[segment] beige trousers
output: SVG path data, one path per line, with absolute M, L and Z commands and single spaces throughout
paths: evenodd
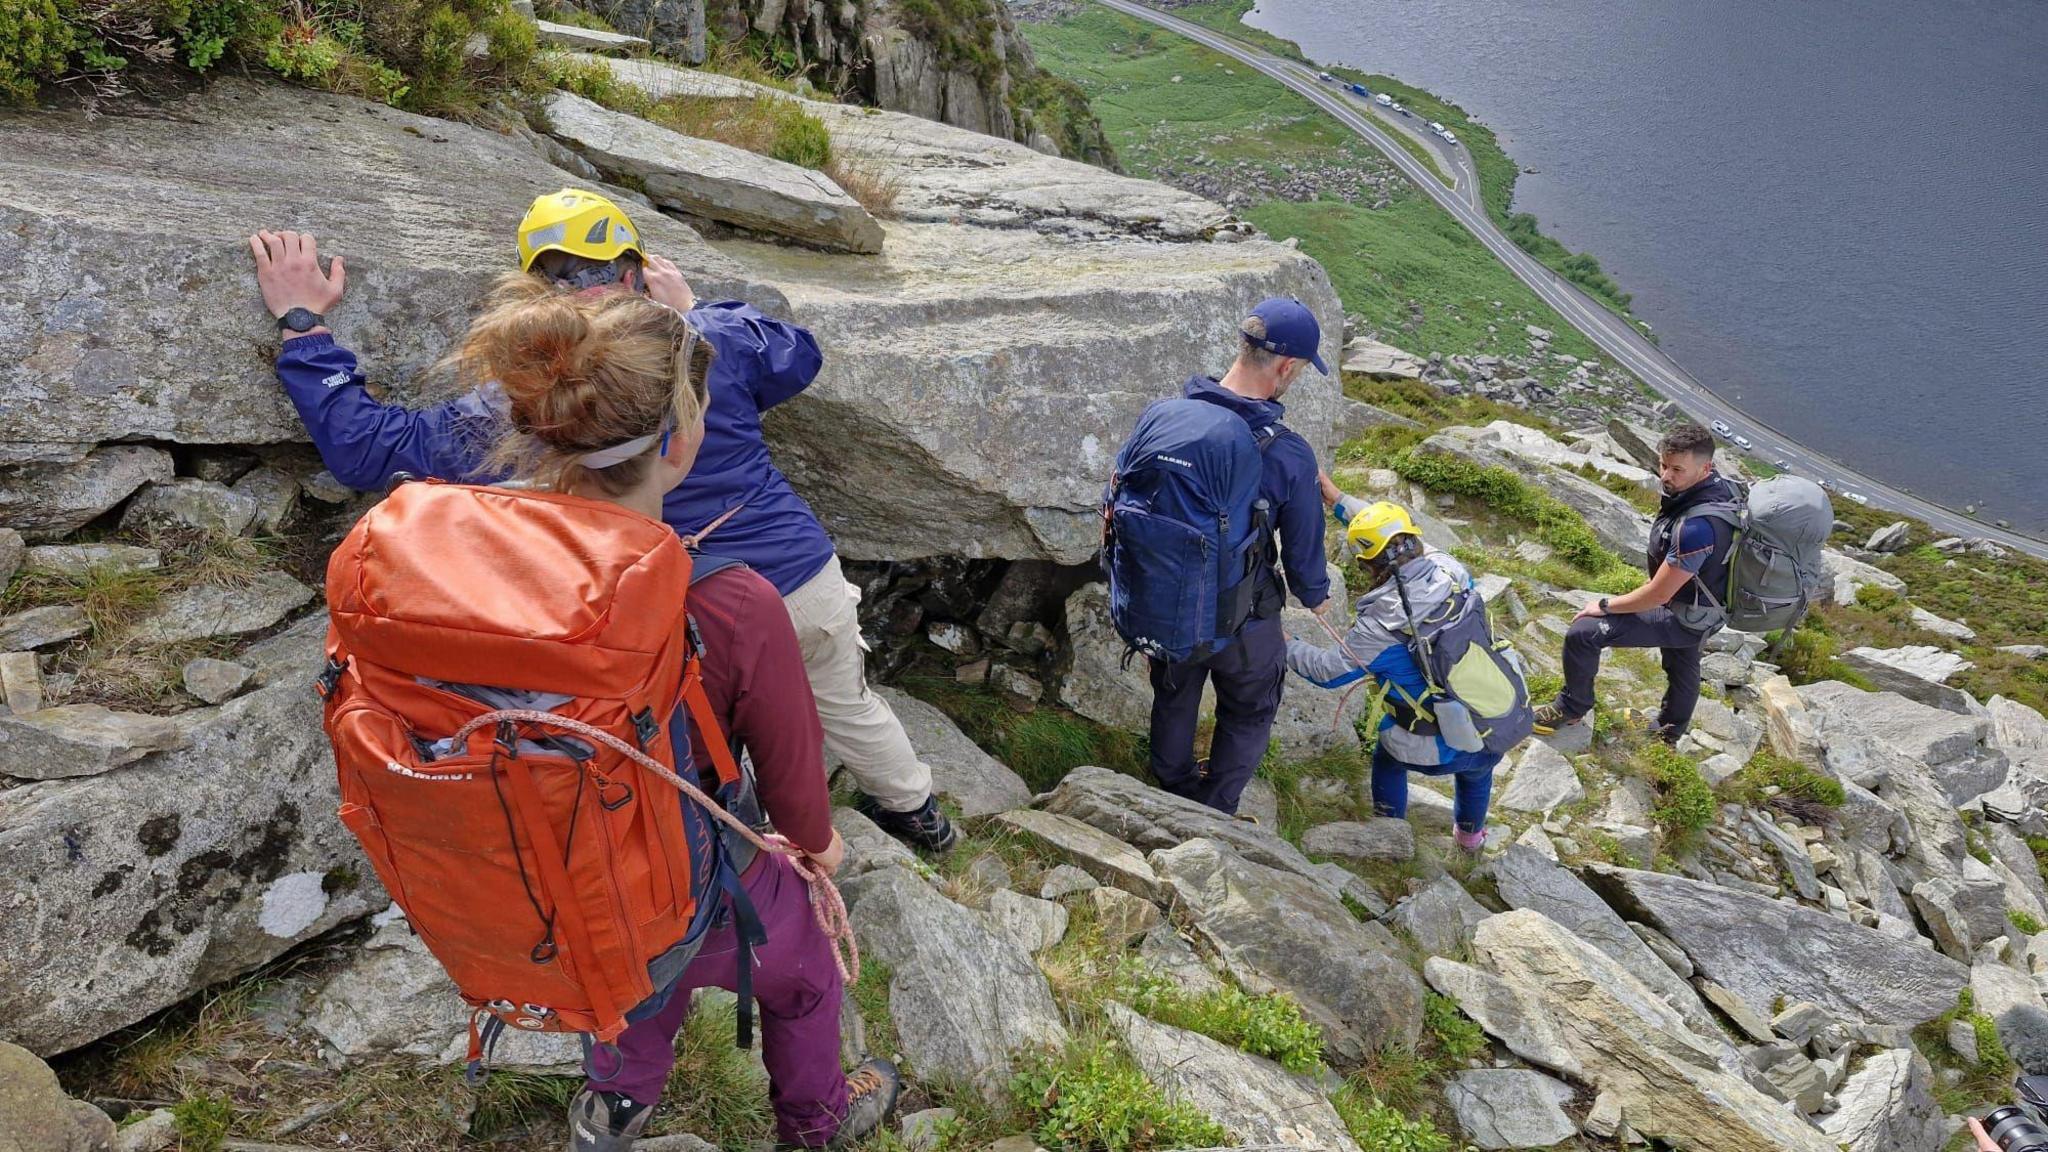
M 796 631 L 824 733 L 827 762 L 844 764 L 862 790 L 890 812 L 917 809 L 931 794 L 931 770 L 919 759 L 902 726 L 885 701 L 870 690 L 865 677 L 866 644 L 861 636 L 858 617 L 859 589 L 846 581 L 836 554 L 819 573 L 783 599 Z

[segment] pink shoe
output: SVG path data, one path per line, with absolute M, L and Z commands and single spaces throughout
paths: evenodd
M 1483 828 L 1474 832 L 1467 832 L 1461 829 L 1454 829 L 1454 842 L 1459 849 L 1468 853 L 1476 855 L 1483 850 L 1487 842 L 1487 832 Z

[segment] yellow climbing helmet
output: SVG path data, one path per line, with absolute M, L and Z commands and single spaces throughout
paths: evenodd
M 530 271 L 541 253 L 559 251 L 605 264 L 627 253 L 644 259 L 637 231 L 625 212 L 607 198 L 589 191 L 567 188 L 536 198 L 518 227 L 518 244 L 522 270 Z
M 1372 559 L 1378 556 L 1401 534 L 1420 536 L 1407 511 L 1397 504 L 1381 501 L 1370 505 L 1351 519 L 1347 529 L 1347 539 L 1362 559 Z

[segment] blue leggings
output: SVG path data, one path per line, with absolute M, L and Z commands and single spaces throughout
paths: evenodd
M 1408 804 L 1408 773 L 1415 772 L 1433 776 L 1454 775 L 1454 820 L 1460 830 L 1473 833 L 1483 828 L 1490 801 L 1493 771 L 1502 758 L 1502 754 L 1489 752 L 1462 753 L 1447 763 L 1430 766 L 1412 764 L 1396 759 L 1381 746 L 1376 747 L 1371 767 L 1371 789 L 1375 812 L 1382 816 L 1405 818 Z

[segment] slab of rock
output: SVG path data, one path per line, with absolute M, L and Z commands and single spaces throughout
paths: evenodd
M 1839 659 L 1882 691 L 1894 692 L 1920 703 L 1962 715 L 1971 715 L 1970 701 L 1965 693 L 1945 683 L 1952 676 L 1975 666 L 1971 661 L 1943 649 L 1925 645 L 1913 645 L 1892 649 L 1880 649 L 1862 646 L 1840 653 Z
M 978 915 L 946 899 L 920 878 L 897 868 L 873 876 L 850 915 L 864 954 L 891 967 L 890 1006 L 901 1048 L 916 1076 L 928 1082 L 953 1079 L 995 1099 L 1005 1092 L 1014 1072 L 1013 1055 L 1020 1048 L 1064 1045 L 1068 1038 L 1059 1007 L 1029 953 L 1016 943 L 992 934 Z
M 1818 1121 L 1822 1133 L 1839 1143 L 1847 1152 L 1937 1152 L 1945 1146 L 1948 1131 L 1943 1112 L 1934 1099 L 1934 1073 L 1924 1057 L 1912 1049 L 1893 1049 L 1871 1054 L 1835 1093 L 1838 1108 Z
M 1973 857 L 1962 874 L 1934 876 L 1913 885 L 1908 896 L 1944 954 L 1967 963 L 1985 943 L 2013 932 L 2006 918 L 2007 901 L 2004 883 Z
M 598 29 L 587 28 L 541 20 L 535 20 L 538 37 L 544 45 L 588 51 L 627 51 L 650 47 L 646 38 Z
M 1824 548 L 1822 554 L 1823 566 L 1832 582 L 1835 603 L 1841 607 L 1856 604 L 1856 594 L 1862 587 L 1873 586 L 1900 593 L 1906 590 L 1904 581 L 1897 576 L 1831 548 Z
M 1169 848 L 1202 836 L 1221 841 L 1247 860 L 1293 872 L 1336 892 L 1341 886 L 1327 871 L 1315 865 L 1272 830 L 1250 824 L 1200 804 L 1156 789 L 1137 779 L 1094 766 L 1083 766 L 1069 773 L 1054 790 L 1037 801 L 1044 810 L 1072 817 L 1141 850 Z
M 155 549 L 130 545 L 103 543 L 66 545 L 41 545 L 28 548 L 23 558 L 22 570 L 29 573 L 81 578 L 96 569 L 122 573 L 158 570 L 161 566 L 161 553 Z
M 1830 745 L 1838 735 L 1853 735 L 1873 740 L 1906 759 L 1935 769 L 1939 777 L 1949 775 L 1952 766 L 1964 765 L 1963 772 L 1984 761 L 1992 726 L 1989 717 L 1957 714 L 1916 702 L 1893 692 L 1868 692 L 1839 681 L 1822 681 L 1800 687 L 1798 693 L 1821 741 Z
M 1386 922 L 1409 933 L 1425 953 L 1432 955 L 1460 954 L 1469 942 L 1476 925 L 1492 914 L 1470 896 L 1456 879 L 1447 874 L 1439 877 L 1397 904 L 1384 918 Z
M 1714 982 L 1702 979 L 1696 984 L 1702 999 L 1724 1014 L 1750 1044 L 1768 1044 L 1777 1038 L 1769 1019 L 1762 1016 L 1741 999 Z
M 149 484 L 130 502 L 121 519 L 123 531 L 144 535 L 163 529 L 191 529 L 219 536 L 236 536 L 246 533 L 260 509 L 255 498 L 217 482 L 185 477 Z
M 1525 996 L 1492 972 L 1434 955 L 1425 961 L 1424 975 L 1433 989 L 1454 1001 L 1463 1012 L 1520 1059 L 1583 1080 L 1584 1067 L 1549 1014 L 1531 1010 Z
M 17 530 L 26 540 L 49 540 L 64 536 L 105 513 L 147 483 L 171 481 L 174 461 L 166 451 L 139 445 L 113 445 L 68 462 L 32 463 L 12 468 L 0 467 L 0 526 Z M 82 424 L 74 413 L 57 428 L 35 422 L 27 413 L 37 411 L 39 396 L 7 386 L 12 379 L 33 378 L 41 364 L 18 364 L 6 353 L 20 347 L 24 355 L 46 344 L 36 341 L 24 346 L 0 341 L 0 362 L 9 363 L 13 376 L 0 376 L 0 423 L 49 435 L 54 440 L 87 432 L 91 440 L 107 433 Z M 83 336 L 61 331 L 43 334 L 48 346 L 77 348 L 71 355 L 74 365 L 83 361 Z M 0 220 L 7 216 L 4 186 L 0 186 Z
M 21 567 L 24 561 L 25 545 L 22 535 L 17 530 L 11 528 L 0 528 L 0 587 L 4 587 Z
M 610 176 L 635 180 L 663 207 L 836 250 L 874 254 L 882 250 L 883 230 L 868 211 L 823 173 L 710 140 L 687 136 L 564 92 L 547 97 L 544 106 L 552 134 Z
M 1045 872 L 1041 878 L 1040 899 L 1059 900 L 1067 896 L 1085 892 L 1098 886 L 1099 882 L 1086 872 L 1069 864 L 1058 864 Z
M 1303 877 L 1242 858 L 1225 843 L 1198 838 L 1174 848 L 1155 851 L 1150 858 L 1204 948 L 1218 956 L 1243 987 L 1255 994 L 1287 992 L 1324 1031 L 1325 1050 L 1340 1064 L 1354 1064 L 1387 1044 L 1414 1044 L 1420 1032 L 1423 989 L 1415 974 L 1323 887 Z
M 1506 786 L 1494 800 L 1501 807 L 1515 811 L 1547 814 L 1557 807 L 1583 799 L 1585 793 L 1574 766 L 1563 754 L 1542 741 L 1531 741 L 1525 744 Z
M 1364 822 L 1344 821 L 1312 827 L 1303 834 L 1301 840 L 1302 851 L 1308 855 L 1330 857 L 1341 861 L 1364 862 L 1394 862 L 1412 859 L 1415 853 L 1415 839 L 1412 826 L 1404 819 L 1376 817 Z
M 0 652 L 0 703 L 4 703 L 7 710 L 17 715 L 23 715 L 41 710 L 44 705 L 44 690 L 38 659 L 33 652 Z M 0 767 L 0 774 L 5 774 L 4 767 Z
M 1699 971 L 1740 998 L 1759 1014 L 1769 1014 L 1778 998 L 1809 1001 L 1844 1021 L 1917 1026 L 1952 1007 L 1969 974 L 1963 965 L 1918 946 L 1813 909 L 1667 874 L 1594 866 L 1586 877 L 1613 901 L 1662 931 L 1685 950 Z
M 1580 513 L 1604 545 L 1624 556 L 1639 556 L 1646 552 L 1650 521 L 1625 498 L 1584 477 L 1547 464 L 1552 453 L 1535 438 L 1554 449 L 1557 461 L 1603 466 L 1635 482 L 1634 475 L 1647 476 L 1641 469 L 1577 453 L 1533 429 L 1525 429 L 1535 435 L 1525 440 L 1521 433 L 1496 433 L 1503 421 L 1483 429 L 1449 428 L 1432 435 L 1416 449 L 1425 454 L 1442 453 L 1509 470 Z M 1545 461 L 1532 468 L 1532 459 Z
M 156 609 L 136 624 L 128 636 L 136 643 L 167 644 L 214 637 L 240 635 L 270 628 L 314 598 L 314 591 L 281 572 L 265 571 L 237 586 L 204 585 L 185 588 L 165 596 Z
M 299 478 L 278 467 L 265 465 L 252 470 L 233 483 L 233 492 L 253 500 L 257 509 L 251 525 L 251 532 L 274 536 L 281 533 L 290 524 L 297 512 L 301 490 Z
M 1144 855 L 1122 841 L 1078 820 L 1060 814 L 1024 809 L 998 815 L 997 821 L 1101 882 L 1152 901 L 1163 895 L 1159 880 Z
M 1066 908 L 1056 903 L 1023 895 L 1007 889 L 997 889 L 990 894 L 988 914 L 992 926 L 998 935 L 1023 947 L 1033 955 L 1059 944 L 1067 932 L 1069 915 Z
M 306 1025 L 337 1052 L 352 1058 L 396 1053 L 451 1064 L 466 1059 L 469 1010 L 439 962 L 396 912 L 389 917 L 378 915 L 379 928 L 347 965 L 323 982 L 311 998 Z M 491 1067 L 572 1073 L 580 1070 L 583 1062 L 579 1037 L 568 1033 L 527 1033 L 508 1028 L 491 1057 Z
M 1748 1053 L 1751 1062 L 1764 1079 L 1758 1086 L 1789 1103 L 1803 1113 L 1812 1113 L 1820 1110 L 1827 1090 L 1827 1076 L 1801 1051 L 1800 1046 L 1786 1041 L 1771 1040 Z
M 1333 439 L 1340 443 L 1354 439 L 1372 428 L 1386 426 L 1421 428 L 1419 422 L 1371 404 L 1348 397 L 1342 398 L 1333 433 Z
M 104 1152 L 115 1137 L 115 1123 L 92 1104 L 67 1096 L 53 1071 L 28 1049 L 0 1040 L 0 1152 Z
M 1975 631 L 1963 623 L 1947 619 L 1914 605 L 1910 607 L 1910 618 L 1915 627 L 1966 642 L 1976 639 Z
M 1456 1074 L 1446 1086 L 1446 1098 L 1468 1140 L 1481 1149 L 1545 1149 L 1576 1137 L 1579 1127 L 1561 1107 L 1575 1095 L 1572 1087 L 1541 1073 L 1525 1069 L 1473 1069 Z
M 1030 802 L 1032 793 L 1020 776 L 979 748 L 938 708 L 891 687 L 876 685 L 873 690 L 891 707 L 921 758 L 932 770 L 934 791 L 956 803 L 962 816 L 970 819 L 1022 807 Z
M 1086 893 L 1082 900 L 1092 912 L 1097 929 L 1105 943 L 1114 950 L 1122 950 L 1160 925 L 1162 920 L 1158 907 L 1149 901 L 1116 888 L 1097 887 Z
M 1111 1003 L 1104 1008 L 1110 1025 L 1145 1075 L 1171 1098 L 1186 1102 L 1221 1124 L 1235 1143 L 1250 1146 L 1288 1146 L 1342 1152 L 1359 1152 L 1345 1125 L 1315 1082 L 1272 1063 L 1199 1034 L 1155 1022 L 1119 1004 Z
M 1896 521 L 1886 526 L 1874 531 L 1865 544 L 1865 550 L 1873 552 L 1895 552 L 1904 548 L 1910 535 L 1910 525 L 1905 521 Z
M 1628 1124 L 1652 1140 L 1725 1152 L 1838 1152 L 1834 1144 L 1771 1098 L 1721 1068 L 1715 1047 L 1688 1028 L 1679 1016 L 1610 957 L 1535 911 L 1519 910 L 1490 918 L 1476 931 L 1474 949 L 1479 965 L 1495 974 L 1520 998 L 1524 1012 L 1546 1014 L 1583 1069 L 1583 1078 L 1598 1092 L 1614 1094 Z
M 1490 865 L 1501 898 L 1514 908 L 1536 910 L 1611 957 L 1675 1009 L 1702 1037 L 1718 1036 L 1718 1026 L 1690 986 L 1670 969 L 1607 903 L 1571 871 L 1526 845 L 1514 844 Z
M 7 1037 L 41 1053 L 69 1051 L 274 958 L 298 943 L 389 904 L 351 835 L 335 820 L 336 780 L 318 699 L 305 688 L 321 667 L 324 623 L 316 619 L 277 651 L 275 680 L 200 717 L 188 728 L 189 747 L 157 754 L 144 767 L 0 790 L 0 907 L 17 910 L 0 922 L 0 997 L 10 1008 Z
M 2009 752 L 2048 751 L 2048 718 L 2035 709 L 2000 695 L 1995 695 L 1985 704 L 1992 723 L 1992 739 L 1997 746 Z
M 1072 592 L 1065 603 L 1064 616 L 1069 644 L 1061 659 L 1056 688 L 1060 702 L 1084 717 L 1118 730 L 1136 733 L 1149 731 L 1151 691 L 1144 661 L 1134 659 L 1128 668 L 1122 663 L 1126 647 L 1110 621 L 1107 585 L 1099 582 L 1086 584 Z M 1214 688 L 1205 686 L 1202 711 L 1213 714 Z
M 1365 375 L 1383 379 L 1402 379 L 1421 380 L 1426 364 L 1425 360 L 1393 346 L 1381 343 L 1362 336 L 1351 339 L 1344 347 L 1341 368 L 1343 372 Z
M 90 620 L 82 609 L 69 605 L 49 605 L 29 609 L 0 618 L 0 651 L 28 651 L 57 644 L 85 635 L 91 628 Z
M 1326 691 L 1300 681 L 1283 691 L 1269 738 L 1285 758 L 1310 758 L 1327 752 L 1356 750 L 1360 744 L 1356 724 L 1363 718 L 1370 703 L 1368 692 Z M 1331 642 L 1314 614 L 1306 609 L 1291 605 L 1282 612 L 1282 629 L 1289 639 L 1324 645 Z M 1340 584 L 1332 594 L 1340 604 L 1345 595 Z M 1335 617 L 1341 614 L 1333 607 L 1333 617 L 1340 632 L 1347 626 Z
M 97 704 L 74 704 L 0 717 L 0 775 L 37 780 L 50 780 L 100 774 L 158 752 L 184 747 L 187 739 L 183 727 L 174 718 L 114 711 Z

